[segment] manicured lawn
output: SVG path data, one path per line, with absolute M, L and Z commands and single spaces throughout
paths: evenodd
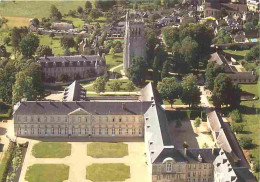
M 34 164 L 27 169 L 25 180 L 29 182 L 63 182 L 63 181 L 68 179 L 69 175 L 69 166 L 61 164 Z
M 118 163 L 108 163 L 104 164 L 93 164 L 89 166 L 87 166 L 86 173 L 86 178 L 92 181 L 124 181 L 128 178 L 130 178 L 130 167 L 125 165 L 126 164 Z
M 238 51 L 228 49 L 226 50 L 222 50 L 225 52 L 233 55 L 234 58 L 238 61 L 243 60 L 245 55 L 249 52 L 249 49 L 243 50 L 236 50 Z
M 128 155 L 128 145 L 123 143 L 112 143 L 94 142 L 96 143 L 91 143 L 87 145 L 87 155 L 96 158 L 120 158 L 125 156 Z
M 119 91 L 116 92 L 128 92 L 128 90 L 126 90 L 126 86 L 128 82 L 131 82 L 127 79 L 122 79 L 124 80 L 109 80 L 106 85 L 106 89 L 105 92 L 112 92 L 112 89 L 110 87 L 111 83 L 117 81 L 121 83 L 121 86 Z M 94 91 L 93 85 L 86 87 L 87 91 Z M 135 86 L 134 92 L 139 91 L 140 91 L 140 88 L 136 87 Z M 84 88 L 84 85 L 83 86 Z
M 111 56 L 113 55 L 107 54 L 105 58 L 106 58 L 106 63 L 108 71 L 109 69 L 122 63 L 123 63 L 123 53 L 117 53 L 113 56 L 115 57 Z
M 114 70 L 113 72 L 116 72 L 121 74 L 121 70 L 123 69 L 123 65 L 115 69 Z
M 45 1 L 4 1 L 0 2 L 0 15 L 4 16 L 23 17 L 31 18 L 38 17 L 36 18 L 48 17 L 50 14 L 50 9 L 51 5 L 55 5 L 61 12 L 63 14 L 68 13 L 70 9 L 71 10 L 76 10 L 78 6 L 80 6 L 84 7 L 85 3 L 85 1 L 54 1 L 49 0 Z
M 39 142 L 33 146 L 32 153 L 36 158 L 63 158 L 70 155 L 71 153 L 71 144 L 60 142 Z
M 259 89 L 258 89 L 260 85 L 260 84 L 239 84 L 241 89 L 243 90 L 241 91 L 247 91 L 245 92 L 251 93 L 257 96 L 259 96 Z

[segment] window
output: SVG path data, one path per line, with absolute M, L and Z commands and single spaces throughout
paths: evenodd
M 212 167 L 211 163 L 210 165 L 209 163 L 209 169 L 213 168 Z
M 102 120 L 100 115 L 99 118 L 99 122 L 103 121 Z
M 128 132 L 128 128 L 126 128 L 126 134 L 130 133 Z
M 85 134 L 89 133 L 88 132 L 88 128 L 85 128 Z
M 126 122 L 128 122 L 128 117 L 126 117 Z
M 132 135 L 135 135 L 135 128 L 132 128 Z
M 189 171 L 188 173 L 188 177 L 190 177 L 191 176 Z
M 167 175 L 167 179 L 170 179 L 171 176 L 169 175 Z
M 115 122 L 115 118 L 113 118 L 112 121 Z
M 157 180 L 160 180 L 160 175 L 157 175 Z
M 193 168 L 196 169 L 196 164 L 193 164 Z
M 61 134 L 61 128 L 59 126 L 58 130 L 58 134 Z
M 196 172 L 193 172 L 193 177 L 197 176 L 196 175 Z
M 65 127 L 65 134 L 67 134 L 67 127 Z
M 119 135 L 123 134 L 122 133 L 122 128 L 119 128 Z
M 52 131 L 52 134 L 54 134 L 54 128 L 52 126 L 52 130 L 51 128 Z
M 139 128 L 139 135 L 143 134 L 142 133 L 142 128 Z
M 34 134 L 34 129 L 32 125 L 31 130 L 31 134 Z
M 178 165 L 178 172 L 181 172 L 182 168 L 181 170 L 181 165 Z
M 204 164 L 204 169 L 207 169 L 207 164 Z
M 201 162 L 199 165 L 199 169 L 201 169 Z
M 198 174 L 198 176 L 201 176 L 201 171 L 199 171 Z
M 133 122 L 135 122 L 135 117 L 133 115 Z
M 42 129 L 38 128 L 38 134 L 41 134 L 41 130 Z
M 88 120 L 86 116 L 85 118 L 85 122 L 89 121 Z
M 67 122 L 67 117 L 65 117 L 65 122 Z
M 115 135 L 115 128 L 113 126 L 112 131 L 112 135 Z
M 76 133 L 75 132 L 75 128 L 73 126 L 72 128 L 72 134 Z
M 99 127 L 99 135 L 103 134 L 102 133 L 102 129 L 103 128 Z
M 105 134 L 108 135 L 108 128 L 106 126 L 106 129 Z
M 92 128 L 92 133 L 94 136 L 95 132 L 95 128 Z
M 57 118 L 58 122 L 60 122 L 60 117 Z
M 31 118 L 31 122 L 33 122 L 33 115 Z
M 119 118 L 119 122 L 122 122 L 122 120 L 123 119 Z
M 139 122 L 142 122 L 142 117 L 139 117 Z
M 188 169 L 191 169 L 191 164 L 188 164 Z
M 40 117 L 37 118 L 38 122 L 40 122 Z
M 18 133 L 21 134 L 21 128 L 19 127 L 18 129 Z
M 171 172 L 172 170 L 172 164 L 170 163 L 166 163 L 166 172 Z
M 47 127 L 45 127 L 45 134 L 47 134 Z
M 81 117 L 78 117 L 78 122 L 81 122 Z

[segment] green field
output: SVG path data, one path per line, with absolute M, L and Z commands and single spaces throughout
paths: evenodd
M 89 166 L 87 166 L 86 173 L 86 178 L 92 181 L 96 181 L 94 182 L 101 181 L 124 181 L 128 178 L 130 178 L 130 167 L 125 165 L 126 164 L 118 163 L 107 163 L 105 164 L 93 164 Z
M 233 55 L 234 58 L 238 61 L 243 60 L 245 55 L 249 52 L 249 49 L 243 50 L 235 50 L 237 51 L 233 50 L 228 49 L 224 50 L 223 51 L 225 52 Z
M 39 158 L 63 158 L 67 156 L 71 155 L 71 144 L 60 142 L 39 142 L 33 146 L 32 153 L 34 157 Z
M 55 5 L 61 12 L 63 14 L 68 13 L 70 9 L 71 10 L 76 10 L 78 6 L 80 6 L 84 7 L 85 3 L 85 1 L 52 1 L 48 0 L 50 1 L 4 1 L 0 2 L 0 15 L 4 16 L 15 17 L 24 17 L 31 18 L 38 17 L 36 18 L 48 17 L 50 14 L 50 9 L 51 5 Z
M 245 92 L 251 93 L 257 96 L 259 96 L 259 92 L 258 87 L 259 89 L 259 84 L 239 84 L 241 89 L 243 90 L 241 91 L 247 91 Z
M 125 156 L 128 155 L 128 145 L 123 143 L 112 143 L 94 142 L 96 143 L 91 143 L 87 145 L 87 155 L 96 158 L 120 158 Z
M 114 67 L 123 63 L 123 53 L 117 53 L 113 56 L 115 57 L 111 56 L 113 55 L 107 54 L 105 58 L 106 58 L 106 62 L 107 68 L 108 70 L 112 68 L 113 67 Z
M 25 180 L 29 182 L 63 182 L 63 181 L 68 179 L 69 175 L 69 166 L 61 164 L 34 164 L 27 169 Z
M 83 24 L 84 26 L 84 21 L 79 18 L 76 18 L 68 16 L 64 18 L 63 19 L 63 20 L 67 20 L 72 22 L 74 26 L 75 27 L 79 29 L 82 29 Z

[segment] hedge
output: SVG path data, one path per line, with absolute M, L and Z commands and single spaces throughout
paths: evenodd
M 0 182 L 6 182 L 6 178 L 8 174 L 9 167 L 12 161 L 13 155 L 14 153 L 15 143 L 11 142 L 10 144 L 9 142 L 8 150 L 4 153 L 4 157 L 1 162 L 0 165 Z
M 203 110 L 177 110 L 175 111 L 166 111 L 167 118 L 170 120 L 183 119 L 188 118 L 193 120 L 198 117 L 202 118 L 202 120 L 206 121 L 206 112 Z
M 9 108 L 7 112 L 8 113 L 2 114 L 0 114 L 0 121 L 2 121 L 4 119 L 9 118 L 12 112 L 12 108 Z

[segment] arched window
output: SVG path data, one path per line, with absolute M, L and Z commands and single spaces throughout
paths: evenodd
M 172 163 L 168 162 L 166 164 L 166 172 L 171 172 L 172 170 Z

